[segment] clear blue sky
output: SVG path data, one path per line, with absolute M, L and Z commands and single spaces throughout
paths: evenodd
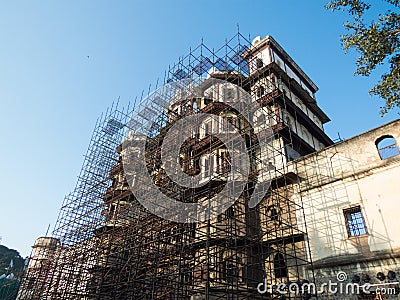
M 326 127 L 327 133 L 335 140 L 338 131 L 345 139 L 398 118 L 398 111 L 381 118 L 379 114 L 380 101 L 369 96 L 367 92 L 378 78 L 378 74 L 369 78 L 353 77 L 355 53 L 346 54 L 341 50 L 340 35 L 345 33 L 342 23 L 349 17 L 341 12 L 333 13 L 324 9 L 325 1 L 239 1 L 235 0 L 183 1 L 47 1 L 0 1 L 0 101 L 1 105 L 0 134 L 1 139 L 0 158 L 1 175 L 0 186 L 0 233 L 4 245 L 19 250 L 24 257 L 30 253 L 30 247 L 38 236 L 44 235 L 49 224 L 53 227 L 64 196 L 73 189 L 97 118 L 119 95 L 124 105 L 164 75 L 164 70 L 203 39 L 209 47 L 218 47 L 236 32 L 238 23 L 243 36 L 272 35 L 319 86 L 317 97 L 319 104 L 332 120 Z M 373 1 L 380 5 L 384 1 Z

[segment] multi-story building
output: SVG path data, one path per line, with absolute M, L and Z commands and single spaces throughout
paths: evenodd
M 394 258 L 396 244 L 394 228 L 388 229 L 384 217 L 393 201 L 399 156 L 382 160 L 376 147 L 385 137 L 399 139 L 399 121 L 335 145 L 325 133 L 322 125 L 330 120 L 316 103 L 317 86 L 272 37 L 258 38 L 249 43 L 239 34 L 217 52 L 211 51 L 203 44 L 169 70 L 165 85 L 141 101 L 131 116 L 115 109 L 110 111 L 96 129 L 76 190 L 66 199 L 53 235 L 60 243 L 45 271 L 34 272 L 37 258 L 43 261 L 43 255 L 35 253 L 20 292 L 20 299 L 52 298 L 56 299 L 277 299 L 283 296 L 276 288 L 280 284 L 330 281 L 340 269 L 359 276 L 379 270 L 398 272 L 398 263 Z M 183 210 L 178 203 L 198 204 L 203 213 L 189 214 L 189 204 Z M 299 291 L 296 295 L 288 293 L 286 297 L 296 299 L 311 299 L 313 293 Z M 196 180 L 197 186 L 178 184 L 173 180 L 178 173 L 188 181 Z M 177 148 L 176 159 L 164 160 L 164 150 Z M 375 180 L 385 184 L 386 189 L 380 193 L 372 193 Z M 397 155 L 395 142 L 390 149 Z M 177 201 L 172 206 L 166 199 Z M 26 291 L 27 283 L 30 287 L 29 297 Z M 128 128 L 123 140 L 123 128 Z M 367 218 L 369 212 L 379 212 Z M 395 177 L 384 180 L 390 174 Z

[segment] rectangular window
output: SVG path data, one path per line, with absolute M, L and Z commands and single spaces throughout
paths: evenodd
M 222 100 L 229 101 L 234 100 L 234 93 L 233 89 L 229 88 L 225 88 L 224 90 L 223 88 L 223 93 L 224 99 Z
M 208 177 L 212 175 L 213 175 L 214 169 L 214 157 L 210 155 L 211 156 L 206 157 L 204 161 L 204 168 L 205 166 L 204 173 L 204 178 Z
M 221 153 L 220 151 L 220 163 L 218 167 L 218 172 L 222 174 L 226 173 L 230 171 L 229 161 L 228 154 L 226 151 L 222 151 Z
M 343 210 L 346 222 L 346 226 L 348 231 L 349 237 L 358 236 L 362 235 L 367 234 L 367 230 L 365 224 L 364 219 L 362 215 L 361 208 L 360 206 L 357 206 L 349 208 Z
M 28 290 L 33 290 L 35 286 L 35 278 L 30 278 L 28 282 Z
M 210 135 L 212 132 L 212 125 L 211 121 L 207 121 L 209 122 L 204 123 L 204 134 L 206 135 Z

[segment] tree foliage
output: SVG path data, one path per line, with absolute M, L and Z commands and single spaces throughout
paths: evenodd
M 16 250 L 10 249 L 0 244 L 0 299 L 5 300 L 12 300 L 16 299 L 20 283 L 20 276 L 24 266 L 24 260 Z M 9 275 L 14 273 L 14 277 L 6 277 L 6 275 Z
M 0 275 L 5 274 L 14 273 L 16 274 L 22 271 L 24 263 L 24 260 L 16 250 L 10 249 L 2 245 L 0 245 Z M 13 260 L 13 265 L 11 269 L 10 267 L 9 269 L 11 260 Z
M 386 71 L 382 74 L 381 79 L 368 93 L 379 96 L 385 100 L 385 104 L 381 109 L 382 116 L 395 107 L 400 108 L 400 16 L 398 12 L 400 7 L 400 0 L 379 0 L 371 1 L 375 5 L 384 2 L 389 3 L 392 9 L 380 14 L 377 19 L 369 22 L 365 21 L 365 13 L 371 8 L 371 4 L 361 0 L 335 0 L 327 3 L 326 8 L 333 11 L 337 10 L 348 11 L 353 20 L 344 24 L 349 33 L 342 36 L 342 40 L 343 48 L 347 51 L 351 48 L 356 49 L 360 55 L 357 57 L 355 75 L 369 76 L 374 69 L 379 65 L 387 66 Z

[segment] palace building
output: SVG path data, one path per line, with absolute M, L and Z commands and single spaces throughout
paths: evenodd
M 163 85 L 136 103 L 133 110 L 111 107 L 97 123 L 76 187 L 65 199 L 52 235 L 37 239 L 17 299 L 186 299 L 190 300 L 245 299 L 375 299 L 376 286 L 367 293 L 343 295 L 299 290 L 295 293 L 278 291 L 278 285 L 313 283 L 319 286 L 328 281 L 379 284 L 394 282 L 400 277 L 400 236 L 396 231 L 397 203 L 400 187 L 397 183 L 400 173 L 400 158 L 398 146 L 400 139 L 400 119 L 350 139 L 334 143 L 324 131 L 324 124 L 331 121 L 318 105 L 316 98 L 317 86 L 278 43 L 272 37 L 256 38 L 251 42 L 238 33 L 215 52 L 202 43 L 169 69 Z M 340 272 L 347 274 L 344 280 L 336 275 Z

